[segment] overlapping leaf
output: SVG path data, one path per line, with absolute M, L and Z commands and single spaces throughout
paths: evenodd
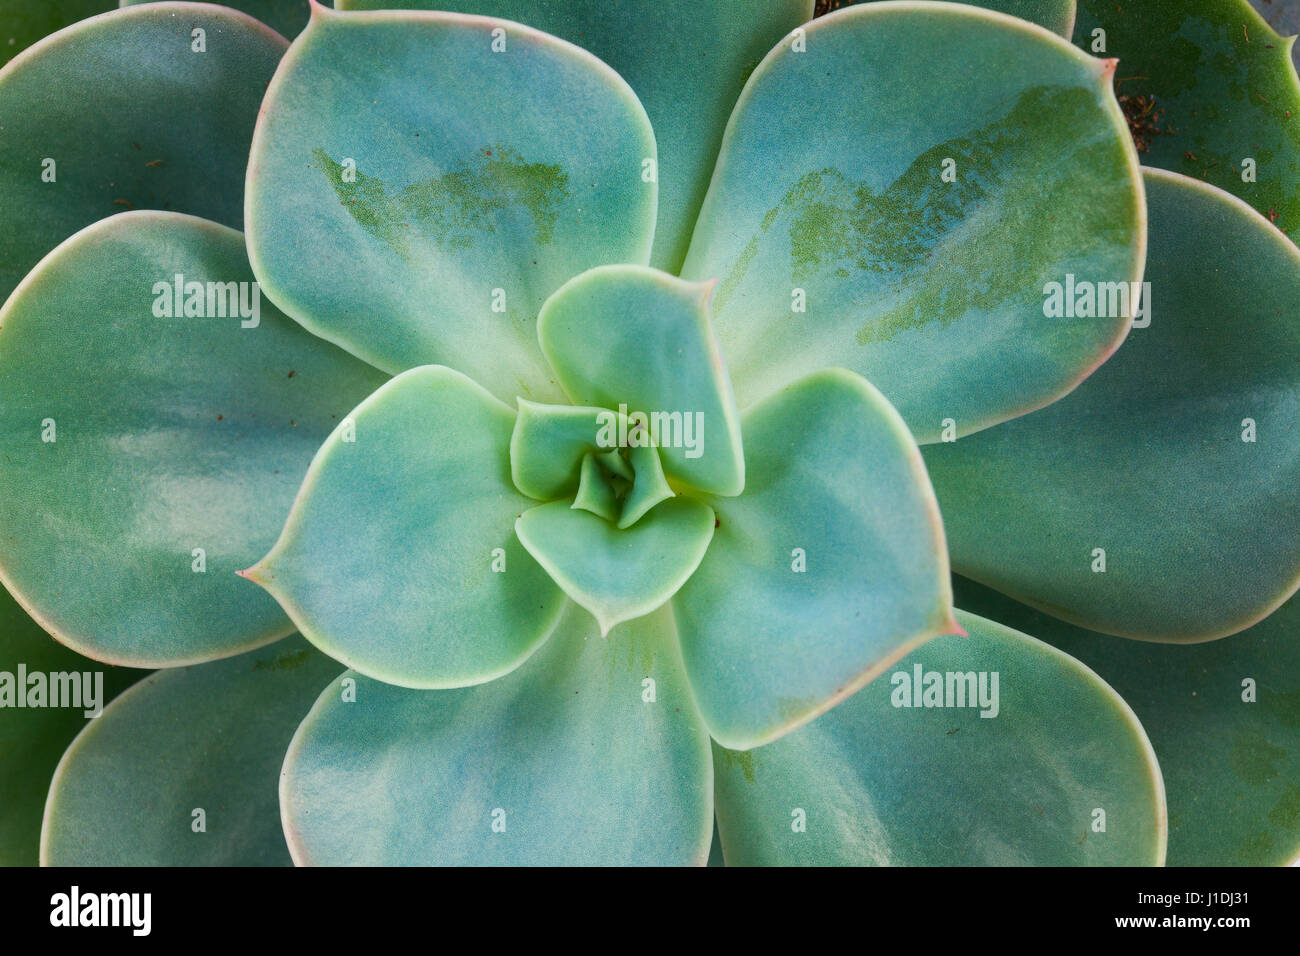
M 1122 349 L 1076 392 L 1038 413 L 953 443 L 926 447 L 926 459 L 943 511 L 955 570 L 1064 619 L 1104 632 L 1153 640 L 1188 642 L 1220 637 L 1250 626 L 1278 606 L 1300 584 L 1300 338 L 1295 329 L 1295 304 L 1300 298 L 1300 251 L 1246 204 L 1210 186 L 1168 172 L 1146 172 L 1151 221 L 1149 328 L 1135 328 Z

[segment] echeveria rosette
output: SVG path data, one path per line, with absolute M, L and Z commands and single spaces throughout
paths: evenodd
M 811 720 L 931 634 L 887 613 L 924 605 L 941 625 L 951 605 L 941 581 L 936 602 L 901 587 L 942 577 L 932 502 L 908 427 L 929 442 L 951 417 L 962 439 L 1064 396 L 1122 341 L 1131 315 L 1057 328 L 1041 320 L 1041 287 L 1069 272 L 1111 282 L 1140 279 L 1145 227 L 1141 178 L 1109 88 L 1109 70 L 1044 30 L 968 6 L 887 2 L 846 10 L 783 40 L 751 77 L 723 140 L 718 170 L 695 231 L 658 198 L 644 161 L 656 159 L 653 132 L 628 86 L 588 55 L 511 22 L 433 15 L 316 13 L 273 81 L 254 141 L 247 216 L 252 269 L 272 299 L 306 327 L 398 376 L 362 405 L 321 450 L 285 534 L 292 540 L 332 472 L 364 475 L 379 493 L 317 508 L 322 541 L 369 513 L 391 532 L 405 514 L 444 514 L 419 480 L 383 486 L 381 470 L 394 460 L 445 479 L 470 463 L 480 478 L 458 527 L 484 525 L 453 547 L 476 559 L 433 581 L 440 545 L 408 532 L 384 566 L 422 581 L 413 604 L 454 593 L 491 597 L 493 547 L 529 585 L 491 608 L 498 622 L 531 622 L 441 662 L 366 626 L 340 628 L 331 652 L 390 680 L 451 690 L 404 689 L 350 674 L 325 691 L 292 744 L 282 797 L 291 849 L 301 861 L 470 859 L 514 852 L 535 860 L 701 861 L 709 846 L 707 733 L 761 761 L 768 748 L 797 746 L 810 766 L 831 767 L 817 749 L 868 704 L 861 694 Z M 568 282 L 592 282 L 610 262 L 645 266 L 654 222 L 665 236 L 693 235 L 681 289 L 715 279 L 713 326 L 735 379 L 744 490 L 698 488 L 657 452 L 643 463 L 672 490 L 620 530 L 632 457 L 582 453 L 575 489 L 545 503 L 520 493 L 511 444 L 522 416 L 618 404 L 576 389 L 536 328 L 543 304 Z M 528 551 L 514 527 L 533 507 L 602 529 L 616 543 L 680 501 L 712 511 L 715 525 L 696 569 L 657 612 L 601 630 L 591 610 L 611 607 L 591 573 L 553 540 L 543 563 L 569 568 L 560 587 Z M 1071 688 L 1063 697 L 1104 724 L 1119 782 L 1110 796 L 1153 824 L 1140 839 L 1084 848 L 1074 858 L 1158 862 L 1162 808 L 1140 732 L 1101 683 L 1023 637 L 992 637 L 1007 668 Z M 581 840 L 557 824 L 591 813 L 554 780 L 539 784 L 529 819 L 512 765 L 528 767 L 564 740 L 575 741 L 568 777 L 608 788 L 622 815 L 596 820 Z M 301 566 L 332 613 L 373 625 L 377 583 L 328 572 Z M 1081 823 L 1072 805 L 988 859 L 1061 860 L 1061 838 Z M 974 791 L 988 787 L 958 732 L 934 760 Z M 900 246 L 890 244 L 907 208 L 937 204 L 943 213 Z M 626 818 L 654 810 L 675 838 L 648 849 Z M 471 801 L 428 804 L 428 785 L 466 772 Z M 1093 765 L 1068 747 L 1036 771 L 1085 778 Z M 618 356 L 588 377 L 597 385 L 629 358 L 599 331 L 592 354 Z M 944 158 L 957 163 L 951 206 L 936 191 Z M 528 707 L 552 737 L 500 722 Z M 365 823 L 356 842 L 308 820 Z M 870 500 L 891 468 L 893 506 Z M 592 727 L 624 727 L 592 753 Z M 622 692 L 584 697 L 598 674 Z M 929 54 L 901 70 L 897 51 L 921 47 Z M 472 97 L 446 64 L 477 75 Z M 975 86 L 979 103 L 963 103 L 950 92 Z M 492 31 L 500 29 L 507 46 L 493 62 Z M 382 60 L 386 72 L 368 80 L 367 57 Z M 864 629 L 854 610 L 866 607 L 878 627 Z M 511 821 L 500 834 L 491 827 L 497 808 Z M 795 547 L 806 552 L 807 571 L 792 568 Z M 402 569 L 411 552 L 435 564 Z M 895 799 L 927 799 L 885 783 Z M 612 16 L 647 12 L 628 0 Z M 656 745 L 626 753 L 639 733 Z M 474 747 L 476 729 L 501 748 Z M 638 83 L 656 83 L 651 56 Z M 924 835 L 892 831 L 897 846 Z M 416 428 L 389 428 L 402 411 Z M 353 761 L 376 772 L 340 774 Z M 642 699 L 653 678 L 660 704 Z M 667 288 L 680 280 L 642 271 Z
M 496 849 L 541 862 L 601 859 L 701 862 L 710 836 L 708 737 L 745 748 L 776 738 L 822 712 L 918 643 L 956 629 L 941 527 L 918 450 L 898 415 L 870 385 L 848 371 L 820 372 L 739 415 L 708 319 L 709 284 L 689 283 L 645 267 L 612 265 L 577 277 L 548 300 L 538 321 L 542 348 L 574 406 L 525 405 L 519 415 L 458 372 L 434 365 L 401 373 L 359 408 L 317 455 L 280 542 L 248 575 L 276 595 L 306 637 L 362 673 L 414 689 L 481 685 L 462 692 L 415 693 L 361 680 L 353 702 L 328 689 L 298 735 L 283 787 L 290 842 L 303 862 L 450 860 L 469 859 L 482 834 L 457 819 L 484 801 L 524 807 L 537 830 Z M 585 753 L 590 727 L 600 725 L 619 751 L 594 767 L 587 757 L 548 786 L 509 781 L 548 752 Z M 417 808 L 381 813 L 364 796 L 376 771 L 388 779 L 382 795 L 424 793 L 429 779 L 455 780 L 464 804 L 420 798 Z M 573 817 L 574 780 L 591 780 L 577 792 L 629 786 L 632 778 L 658 781 L 674 798 L 633 788 L 599 816 Z M 655 806 L 684 835 L 637 849 L 638 815 Z M 341 752 L 369 753 L 383 727 L 392 735 L 354 776 L 329 772 Z M 583 833 L 559 839 L 559 820 L 580 819 Z M 453 772 L 468 751 L 479 755 L 470 778 Z M 646 747 L 647 721 L 671 750 Z M 621 691 L 589 676 L 612 667 Z M 669 427 L 653 416 L 670 408 L 676 415 Z M 655 495 L 643 501 L 639 491 L 648 478 Z M 385 748 L 414 756 L 394 763 Z

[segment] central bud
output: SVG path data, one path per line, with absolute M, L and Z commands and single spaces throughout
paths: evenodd
M 520 491 L 541 501 L 572 499 L 572 508 L 586 511 L 625 529 L 631 526 L 662 501 L 674 497 L 644 413 L 628 413 L 623 405 L 617 412 L 594 407 L 540 405 L 521 399 L 511 446 L 512 477 Z

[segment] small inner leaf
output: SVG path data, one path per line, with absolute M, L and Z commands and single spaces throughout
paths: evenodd
M 525 495 L 545 502 L 574 494 L 578 490 L 584 456 L 601 448 L 612 449 L 612 457 L 619 457 L 617 449 L 611 441 L 602 441 L 602 424 L 613 424 L 609 431 L 615 431 L 621 425 L 626 429 L 621 416 L 602 408 L 540 404 L 520 398 L 517 402 L 518 413 L 510 444 L 511 474 L 515 485 Z M 626 478 L 632 478 L 631 468 L 625 462 L 620 466 L 602 458 L 601 462 L 607 469 Z
M 588 453 L 582 458 L 580 485 L 571 508 L 583 510 L 612 522 L 618 520 L 620 509 L 615 490 L 610 481 L 592 454 Z
M 655 508 L 632 527 L 621 529 L 587 511 L 573 508 L 561 501 L 544 504 L 525 512 L 516 522 L 515 529 L 521 543 L 574 601 L 591 612 L 599 622 L 603 635 L 620 623 L 653 612 L 677 592 L 699 565 L 712 538 L 715 524 L 714 510 L 699 501 L 678 496 Z
M 724 362 L 711 326 L 709 303 L 713 289 L 712 282 L 687 282 L 643 266 L 599 266 L 574 278 L 548 299 L 537 322 L 540 345 L 562 387 L 574 402 L 617 409 L 658 448 L 664 472 L 706 493 L 736 496 L 744 489 L 744 462 L 738 413 Z M 635 438 L 618 444 L 637 445 Z

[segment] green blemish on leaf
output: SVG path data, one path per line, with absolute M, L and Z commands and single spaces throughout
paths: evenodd
M 411 244 L 417 240 L 430 241 L 445 249 L 468 250 L 480 236 L 514 226 L 514 217 L 520 210 L 525 214 L 533 242 L 540 245 L 552 243 L 559 205 L 569 196 L 567 173 L 557 164 L 528 163 L 508 148 L 498 146 L 481 148 L 469 160 L 449 172 L 402 187 L 395 187 L 358 169 L 351 171 L 356 181 L 345 181 L 345 168 L 318 147 L 312 154 L 346 210 L 365 231 L 394 249 L 403 259 L 411 259 Z
M 1026 91 L 1012 107 L 969 135 L 943 142 L 925 151 L 883 191 L 829 167 L 807 172 L 790 184 L 779 203 L 766 212 L 757 231 L 719 286 L 714 306 L 720 311 L 742 283 L 774 229 L 784 230 L 786 241 L 772 244 L 785 250 L 792 286 L 808 289 L 810 300 L 818 301 L 817 288 L 832 290 L 837 302 L 876 313 L 855 332 L 858 345 L 893 339 L 902 332 L 1000 310 L 1040 306 L 1043 284 L 1061 278 L 1049 271 L 1070 260 L 1086 261 L 1094 252 L 1130 246 L 1123 191 L 1090 176 L 1115 164 L 1095 162 L 1096 151 L 1122 149 L 1105 130 L 1077 120 L 1096 111 L 1096 92 L 1078 87 L 1042 86 Z M 1090 196 L 1089 229 L 1049 228 L 1048 210 L 1074 207 L 1080 195 Z M 974 271 L 967 255 L 949 255 L 945 246 L 954 242 L 980 248 L 986 260 Z M 947 157 L 956 161 L 956 181 L 945 182 L 939 174 Z M 1114 224 L 1099 231 L 1097 223 Z
M 756 783 L 755 757 L 752 751 L 734 751 L 715 744 L 715 752 L 721 759 L 724 766 L 729 769 L 739 768 L 748 784 Z
M 1284 829 L 1293 830 L 1300 826 L 1300 787 L 1294 784 L 1287 787 L 1282 796 L 1270 811 L 1268 815 L 1269 820 L 1274 826 Z
M 1253 733 L 1249 735 L 1239 735 L 1233 744 L 1230 754 L 1230 761 L 1234 771 L 1241 780 L 1252 785 L 1262 785 L 1276 778 L 1279 772 L 1273 762 L 1284 759 L 1287 755 L 1286 751 L 1271 744 L 1259 733 Z
M 1260 695 L 1260 704 L 1268 716 L 1285 727 L 1292 729 L 1300 727 L 1300 693 L 1279 691 L 1271 689 Z
M 311 649 L 304 649 L 299 651 L 282 654 L 270 660 L 257 661 L 254 666 L 254 671 L 267 670 L 282 671 L 295 669 L 310 660 L 312 653 Z

